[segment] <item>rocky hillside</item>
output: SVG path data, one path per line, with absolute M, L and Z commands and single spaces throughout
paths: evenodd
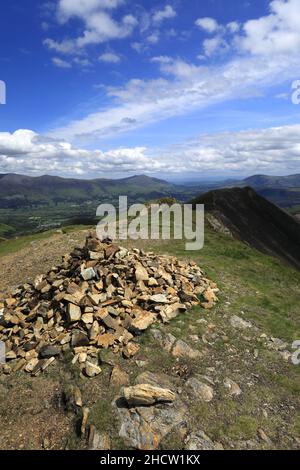
M 211 224 L 217 228 L 230 234 L 260 251 L 269 255 L 276 256 L 300 270 L 300 224 L 296 219 L 267 200 L 256 193 L 251 187 L 245 188 L 237 188 L 218 190 L 212 191 L 196 198 L 193 203 L 204 204 L 207 213 L 209 213 Z
M 13 295 L 4 299 L 0 304 L 0 341 L 5 342 L 7 363 L 3 368 L 4 374 L 21 370 L 36 375 L 47 368 L 62 352 L 71 351 L 74 356 L 72 363 L 79 362 L 81 371 L 88 377 L 93 377 L 101 373 L 98 357 L 102 350 L 111 348 L 115 354 L 120 353 L 127 358 L 135 356 L 140 348 L 133 341 L 134 337 L 140 335 L 152 325 L 158 322 L 167 323 L 194 305 L 200 304 L 205 309 L 212 308 L 217 300 L 217 286 L 206 278 L 200 268 L 194 263 L 182 263 L 174 257 L 160 256 L 135 249 L 131 252 L 108 241 L 102 242 L 92 237 L 88 237 L 83 248 L 77 248 L 69 255 L 65 256 L 61 265 L 53 268 L 45 275 L 38 275 L 32 284 L 25 284 L 14 291 Z
M 1 425 L 0 448 L 13 449 L 125 449 L 134 448 L 185 449 L 299 449 L 299 380 L 300 368 L 291 363 L 292 342 L 300 337 L 299 307 L 300 295 L 300 274 L 277 261 L 207 227 L 206 246 L 199 254 L 185 252 L 183 243 L 147 242 L 147 251 L 152 251 L 150 258 L 146 255 L 144 242 L 125 245 L 129 252 L 152 262 L 145 269 L 152 275 L 143 283 L 148 285 L 151 278 L 159 280 L 153 272 L 153 259 L 168 256 L 182 260 L 181 269 L 195 269 L 194 262 L 208 273 L 207 277 L 219 283 L 218 302 L 208 310 L 197 304 L 164 323 L 157 321 L 139 336 L 132 333 L 136 352 L 131 358 L 123 354 L 123 347 L 118 350 L 100 348 L 100 354 L 93 355 L 92 345 L 67 348 L 69 343 L 53 345 L 57 351 L 26 347 L 19 325 L 5 325 L 13 331 L 10 336 L 15 345 L 19 337 L 20 350 L 12 348 L 20 357 L 10 359 L 0 378 L 0 421 Z M 43 259 L 45 272 L 41 283 L 57 284 L 51 272 L 64 280 L 62 287 L 66 288 L 65 273 L 53 271 L 49 253 L 51 245 L 56 247 L 55 257 L 70 251 L 69 246 L 86 238 L 84 232 L 52 235 L 47 239 L 24 242 L 23 248 L 9 254 L 1 258 L 1 286 L 8 271 L 13 286 L 14 267 L 28 263 L 28 254 L 32 253 L 32 263 L 19 276 L 15 284 L 32 283 L 40 269 L 39 260 Z M 57 315 L 45 321 L 41 311 L 25 331 L 26 335 L 50 335 L 55 344 L 54 329 L 65 338 L 67 323 L 59 323 Z M 16 315 L 26 315 L 28 300 L 26 290 L 34 288 L 28 285 L 17 292 L 5 295 L 5 299 L 16 299 Z M 34 373 L 14 369 L 13 364 L 24 366 L 35 352 L 49 357 L 35 359 L 43 361 Z M 81 308 L 81 319 L 69 326 L 71 335 L 79 328 L 85 336 L 91 325 Z M 84 281 L 85 268 L 73 273 L 75 282 L 96 284 L 99 280 Z M 92 379 L 86 373 L 87 355 L 94 369 L 98 372 Z M 28 295 L 47 303 L 50 291 Z M 173 288 L 166 279 L 151 288 Z M 112 313 L 119 308 L 132 308 L 129 304 L 110 308 L 109 316 L 116 320 Z M 71 259 L 87 260 L 81 248 Z M 168 304 L 151 301 L 148 312 L 154 304 L 165 309 Z M 117 262 L 105 256 L 102 261 L 109 266 Z M 122 257 L 117 263 L 122 271 Z M 70 299 L 62 300 L 63 308 Z M 109 329 L 116 333 L 111 322 Z M 49 287 L 38 285 L 43 290 Z

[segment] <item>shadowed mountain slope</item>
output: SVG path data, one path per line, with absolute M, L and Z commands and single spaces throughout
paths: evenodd
M 297 220 L 281 209 L 256 193 L 251 187 L 238 188 L 215 190 L 200 196 L 191 202 L 205 205 L 206 212 L 211 215 L 236 238 L 246 243 L 264 253 L 278 257 L 300 270 L 300 224 Z

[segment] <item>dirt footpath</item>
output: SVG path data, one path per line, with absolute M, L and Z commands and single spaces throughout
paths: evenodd
M 66 234 L 60 233 L 55 234 L 47 239 L 32 241 L 29 245 L 14 253 L 0 257 L 0 298 L 20 285 L 34 280 L 37 275 L 48 271 L 52 267 L 60 263 L 63 255 L 69 253 L 74 247 L 83 245 L 85 239 L 89 231 L 83 230 Z

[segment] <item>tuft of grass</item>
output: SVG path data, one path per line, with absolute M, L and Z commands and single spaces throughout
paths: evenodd
M 44 232 L 37 233 L 32 235 L 22 236 L 3 241 L 0 244 L 0 257 L 9 254 L 17 252 L 22 249 L 28 246 L 32 242 L 41 240 L 45 240 L 54 236 L 57 232 L 57 228 L 56 230 L 52 230 Z M 74 232 L 81 230 L 87 230 L 93 227 L 83 226 L 69 226 L 62 229 L 62 233 L 66 234 Z
M 4 237 L 2 238 L 8 237 L 13 235 L 15 231 L 15 228 L 9 225 L 0 223 L 0 237 Z
M 179 436 L 177 431 L 173 431 L 170 433 L 161 441 L 160 448 L 164 450 L 168 450 L 172 451 L 177 450 L 183 450 L 184 448 L 184 444 L 182 439 L 180 435 Z
M 300 416 L 296 416 L 294 420 L 293 428 L 293 432 L 296 436 L 300 437 Z
M 114 422 L 111 404 L 109 400 L 105 399 L 99 399 L 94 405 L 91 410 L 89 417 L 89 423 L 95 425 L 98 430 L 109 433 L 113 433 L 115 429 L 114 426 Z
M 256 419 L 250 416 L 241 416 L 237 418 L 235 423 L 230 426 L 227 431 L 228 436 L 233 439 L 241 439 L 248 440 L 256 437 L 258 426 Z
M 107 433 L 111 438 L 114 450 L 125 450 L 129 448 L 124 441 L 119 435 L 118 423 L 113 411 L 111 404 L 111 399 L 107 397 L 99 400 L 95 403 L 91 409 L 88 421 L 89 424 L 94 424 L 99 432 Z

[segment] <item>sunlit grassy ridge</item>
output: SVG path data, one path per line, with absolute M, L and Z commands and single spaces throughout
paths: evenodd
M 264 255 L 240 242 L 216 232 L 206 225 L 205 242 L 204 248 L 199 251 L 185 251 L 185 242 L 180 240 L 162 241 L 133 241 L 120 243 L 140 246 L 149 251 L 153 250 L 161 253 L 169 253 L 182 258 L 194 260 L 204 269 L 208 276 L 216 281 L 221 291 L 221 302 L 230 301 L 232 314 L 238 314 L 242 311 L 259 326 L 268 330 L 270 334 L 280 337 L 289 341 L 300 338 L 300 273 L 274 258 Z M 57 231 L 50 231 L 29 236 L 21 237 L 0 243 L 0 256 L 15 252 L 27 246 L 33 241 L 42 240 L 53 236 Z M 64 229 L 65 233 L 89 228 L 85 226 L 72 226 Z
M 3 240 L 0 244 L 0 256 L 4 256 L 8 254 L 17 252 L 19 250 L 28 246 L 31 242 L 41 240 L 47 239 L 53 236 L 57 231 L 57 230 L 48 231 L 39 233 L 27 236 L 22 236 L 18 237 L 8 240 Z M 86 230 L 90 228 L 87 226 L 69 226 L 62 229 L 63 233 L 67 233 L 76 231 L 81 230 Z
M 229 237 L 215 232 L 210 227 L 206 226 L 205 243 L 204 248 L 200 251 L 185 251 L 185 241 L 176 241 L 138 242 L 139 246 L 144 245 L 145 249 L 168 253 L 181 257 L 194 260 L 205 270 L 209 277 L 216 281 L 221 291 L 221 302 L 230 301 L 232 314 L 238 314 L 242 311 L 259 326 L 266 329 L 270 334 L 289 340 L 300 338 L 300 273 L 275 258 L 264 255 L 240 242 Z

